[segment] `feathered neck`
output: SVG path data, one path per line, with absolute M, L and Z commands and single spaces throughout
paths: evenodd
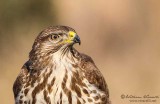
M 33 48 L 30 53 L 29 58 L 29 60 L 32 64 L 33 69 L 35 69 L 40 70 L 45 68 L 46 67 L 54 64 L 63 63 L 67 62 L 72 64 L 76 63 L 79 59 L 80 54 L 75 48 L 71 47 L 67 47 L 63 48 L 61 47 L 57 50 L 59 51 L 51 50 L 53 51 L 49 50 L 47 51 L 48 50 L 43 50 L 39 48 L 35 49 Z
M 53 54 L 53 60 L 52 61 L 56 64 L 62 63 L 63 64 L 74 64 L 78 62 L 79 60 L 80 54 L 75 48 L 71 47 L 66 47 L 68 48 L 65 48 L 61 50 L 60 50 Z

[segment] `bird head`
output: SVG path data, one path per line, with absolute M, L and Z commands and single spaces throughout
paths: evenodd
M 35 49 L 35 51 L 39 50 L 39 52 L 44 52 L 42 53 L 48 52 L 46 53 L 52 52 L 52 53 L 64 48 L 68 48 L 68 49 L 72 48 L 72 47 L 75 43 L 79 43 L 79 46 L 81 42 L 80 39 L 75 30 L 70 27 L 66 26 L 51 26 L 45 29 L 39 34 L 35 40 L 34 45 L 33 43 L 31 54 Z

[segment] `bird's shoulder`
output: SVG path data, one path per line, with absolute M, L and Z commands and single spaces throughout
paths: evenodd
M 85 54 L 81 53 L 80 55 L 81 57 L 80 66 L 83 71 L 84 71 L 85 75 L 85 76 L 90 83 L 95 85 L 96 87 L 102 91 L 107 92 L 108 92 L 108 90 L 107 85 L 103 76 L 100 71 L 95 64 L 92 58 L 89 56 Z
M 14 97 L 16 98 L 22 89 L 22 87 L 25 82 L 24 82 L 26 78 L 26 77 L 28 74 L 30 70 L 29 65 L 30 67 L 30 63 L 28 60 L 23 66 L 21 69 L 21 70 L 14 83 L 13 86 Z

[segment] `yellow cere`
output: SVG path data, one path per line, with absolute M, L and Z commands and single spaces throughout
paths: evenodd
M 76 35 L 76 33 L 72 31 L 69 31 L 68 35 L 68 39 L 63 41 L 63 43 L 72 43 L 74 38 Z
M 73 37 L 77 34 L 75 32 L 71 31 L 69 31 L 69 37 Z

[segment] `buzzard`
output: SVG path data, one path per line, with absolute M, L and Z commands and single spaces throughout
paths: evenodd
M 15 100 L 15 104 L 110 104 L 109 99 L 109 94 L 107 86 L 104 78 L 90 57 L 84 54 L 78 52 L 73 46 L 76 43 L 81 43 L 80 39 L 75 30 L 70 27 L 66 26 L 50 26 L 42 31 L 35 40 L 29 55 L 29 59 L 23 66 L 17 78 L 14 83 L 13 88 L 14 96 Z

